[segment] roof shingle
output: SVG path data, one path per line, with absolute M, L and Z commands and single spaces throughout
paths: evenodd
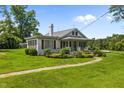
M 71 28 L 73 29 L 69 29 L 56 32 L 53 32 L 53 36 L 63 37 L 64 36 L 70 32 L 76 30 L 76 28 Z M 49 36 L 49 33 L 48 33 L 44 36 Z

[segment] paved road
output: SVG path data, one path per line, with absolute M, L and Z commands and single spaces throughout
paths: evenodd
M 38 72 L 46 70 L 59 69 L 72 67 L 83 66 L 84 65 L 93 64 L 101 61 L 102 59 L 103 58 L 96 57 L 95 60 L 89 61 L 84 63 L 70 64 L 63 65 L 57 66 L 47 67 L 34 69 L 30 70 L 20 71 L 16 72 L 12 72 L 4 74 L 0 74 L 0 78 L 6 78 L 7 77 L 19 75 L 33 73 L 34 72 Z

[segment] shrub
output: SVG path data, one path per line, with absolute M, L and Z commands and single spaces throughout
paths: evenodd
M 86 58 L 93 58 L 95 56 L 92 54 L 84 54 L 82 55 Z
M 69 54 L 64 54 L 66 55 L 61 56 L 61 58 L 73 58 L 73 56 Z
M 124 47 L 124 44 L 122 42 L 119 42 L 115 43 L 115 50 L 120 51 L 122 51 Z
M 51 58 L 60 58 L 61 57 L 60 54 L 54 53 L 48 56 Z
M 62 56 L 61 55 L 57 53 L 54 53 L 50 55 L 49 58 L 72 58 L 74 56 L 67 54 L 66 54 Z
M 82 52 L 80 51 L 75 51 L 74 53 L 73 51 L 73 56 L 77 58 L 83 58 Z
M 25 49 L 25 54 L 28 55 L 29 55 L 29 53 L 30 49 L 28 48 Z
M 82 51 L 86 54 L 90 54 L 91 53 L 87 50 Z
M 62 48 L 60 51 L 60 53 L 61 57 L 65 57 L 67 55 L 65 54 L 70 54 L 70 49 L 68 48 Z
M 93 52 L 95 56 L 99 57 L 104 56 L 105 58 L 106 54 L 98 49 L 97 49 Z
M 47 48 L 48 49 L 44 49 L 44 55 L 48 57 L 49 57 L 50 53 L 51 55 L 51 50 Z
M 29 51 L 29 55 L 32 56 L 36 56 L 37 54 L 37 50 L 33 48 L 32 47 Z
M 106 53 L 102 53 L 104 54 L 101 56 L 106 57 Z
M 35 56 L 37 55 L 37 50 L 33 48 L 27 48 L 29 49 L 25 49 L 25 53 L 26 55 Z

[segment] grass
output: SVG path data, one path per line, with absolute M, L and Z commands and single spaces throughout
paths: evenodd
M 2 73 L 6 73 L 16 71 L 31 69 L 43 67 L 50 66 L 60 65 L 67 64 L 72 64 L 76 63 L 85 62 L 91 60 L 93 60 L 93 58 L 75 58 L 59 59 L 49 58 L 42 56 L 31 56 L 25 55 L 25 53 L 24 49 L 2 49 L 4 50 L 0 50 L 0 74 Z
M 114 88 L 112 87 L 120 88 L 124 88 L 124 52 L 115 52 L 113 51 L 112 53 L 108 53 L 106 58 L 105 56 L 101 62 L 94 64 L 92 64 L 84 66 L 69 68 L 60 69 L 56 70 L 46 71 L 34 73 L 23 75 L 10 77 L 2 79 L 0 79 L 0 87 L 19 87 L 17 88 L 24 87 L 32 87 L 39 88 L 43 87 L 48 88 L 54 87 L 67 88 L 90 88 L 94 87 L 98 88 L 102 87 L 103 88 Z

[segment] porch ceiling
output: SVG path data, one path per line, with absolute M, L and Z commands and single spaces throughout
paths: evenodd
M 89 40 L 91 39 L 85 38 L 73 37 L 67 37 L 60 40 Z

